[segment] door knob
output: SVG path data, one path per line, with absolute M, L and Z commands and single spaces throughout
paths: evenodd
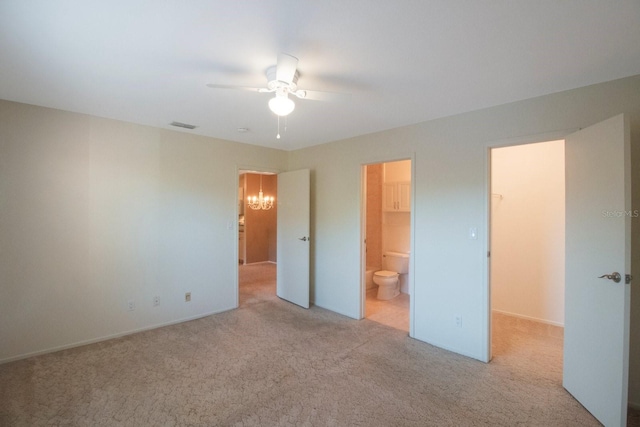
M 633 276 L 630 274 L 626 274 L 625 277 L 625 284 L 630 284 L 633 279 Z
M 620 273 L 616 272 L 615 272 L 611 274 L 606 274 L 598 277 L 601 278 L 605 278 L 614 281 L 615 283 L 619 283 L 621 281 L 621 277 Z
M 310 238 L 308 238 L 305 236 L 301 238 L 297 238 L 300 240 L 305 241 L 310 240 Z

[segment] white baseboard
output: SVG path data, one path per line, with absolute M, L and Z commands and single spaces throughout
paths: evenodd
M 0 359 L 0 365 L 7 363 L 32 357 L 56 352 L 59 351 L 74 348 L 105 341 L 150 330 L 172 325 L 182 323 L 220 313 L 233 309 L 236 307 L 231 307 L 215 311 L 197 315 L 190 317 L 145 327 L 123 332 L 77 342 L 60 346 L 53 347 L 46 349 L 22 354 L 3 359 Z
M 537 322 L 551 325 L 560 327 L 564 327 L 564 324 L 560 322 L 557 322 L 544 319 L 541 319 L 524 315 L 509 312 L 500 310 L 492 309 L 492 312 L 510 316 L 524 319 Z

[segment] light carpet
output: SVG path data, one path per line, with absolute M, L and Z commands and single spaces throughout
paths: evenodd
M 0 365 L 0 426 L 437 426 L 595 426 L 600 424 L 561 387 L 561 362 L 546 354 L 520 348 L 518 363 L 511 359 L 509 349 L 496 349 L 494 362 L 485 364 L 409 338 L 406 332 L 366 320 L 356 321 L 317 307 L 306 310 L 274 297 L 274 281 L 262 273 L 244 272 L 239 309 L 176 325 L 160 328 L 113 340 Z M 547 345 L 535 337 L 505 341 L 504 347 Z

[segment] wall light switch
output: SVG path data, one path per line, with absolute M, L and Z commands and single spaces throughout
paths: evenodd
M 476 227 L 470 227 L 469 230 L 468 236 L 469 240 L 477 240 L 478 236 L 478 232 Z

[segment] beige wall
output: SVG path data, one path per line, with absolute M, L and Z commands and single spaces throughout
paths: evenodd
M 238 164 L 284 170 L 286 158 L 285 152 L 66 112 L 4 101 L 0 103 L 0 362 L 231 309 L 237 306 L 236 270 L 237 260 L 237 213 Z M 192 302 L 184 303 L 184 292 L 192 292 Z M 135 311 L 127 311 L 129 300 L 135 301 Z M 153 307 L 153 296 L 160 296 L 160 306 Z
M 360 315 L 360 203 L 361 165 L 401 159 L 414 160 L 414 230 L 411 265 L 414 288 L 412 295 L 414 323 L 410 326 L 414 337 L 481 360 L 488 358 L 488 287 L 488 148 L 513 143 L 556 139 L 625 111 L 631 118 L 634 165 L 640 164 L 640 75 L 332 143 L 288 153 L 65 112 L 0 101 L 0 343 L 0 361 L 205 315 L 236 307 L 237 167 L 271 170 L 311 169 L 312 299 L 318 305 L 357 319 Z M 630 400 L 640 405 L 640 292 L 632 292 L 631 367 Z M 640 278 L 639 219 L 633 218 L 633 275 Z M 640 177 L 634 170 L 634 208 L 640 208 Z M 479 240 L 468 240 L 469 226 L 478 228 Z M 138 302 L 135 312 L 125 310 L 130 298 Z M 150 306 L 154 295 L 161 296 L 161 308 Z M 193 302 L 184 304 L 184 291 L 192 291 Z M 456 315 L 462 316 L 463 328 L 455 328 Z
M 492 309 L 498 311 L 560 326 L 564 325 L 565 198 L 564 183 L 564 140 L 493 149 L 491 153 L 492 222 L 491 233 L 491 287 Z
M 487 248 L 489 198 L 488 189 L 488 147 L 558 139 L 573 131 L 596 123 L 623 112 L 628 113 L 631 119 L 632 143 L 637 145 L 640 131 L 640 76 L 628 78 L 499 106 L 291 152 L 289 169 L 311 168 L 313 172 L 312 191 L 314 195 L 312 203 L 314 240 L 312 267 L 312 297 L 316 304 L 354 318 L 360 318 L 360 244 L 359 211 L 360 171 L 361 165 L 396 159 L 412 158 L 415 162 L 414 183 L 414 230 L 411 266 L 414 289 L 412 293 L 413 314 L 412 337 L 482 360 L 489 358 L 488 309 L 489 305 Z M 640 307 L 639 292 L 632 295 L 632 339 L 630 401 L 640 403 L 640 368 L 638 311 Z M 640 278 L 640 252 L 635 251 L 631 273 Z M 635 248 L 639 247 L 638 218 L 633 220 Z M 470 240 L 467 235 L 471 227 L 478 228 L 478 240 Z M 637 172 L 634 193 L 636 207 L 640 196 Z M 462 316 L 462 328 L 456 328 L 455 318 Z

